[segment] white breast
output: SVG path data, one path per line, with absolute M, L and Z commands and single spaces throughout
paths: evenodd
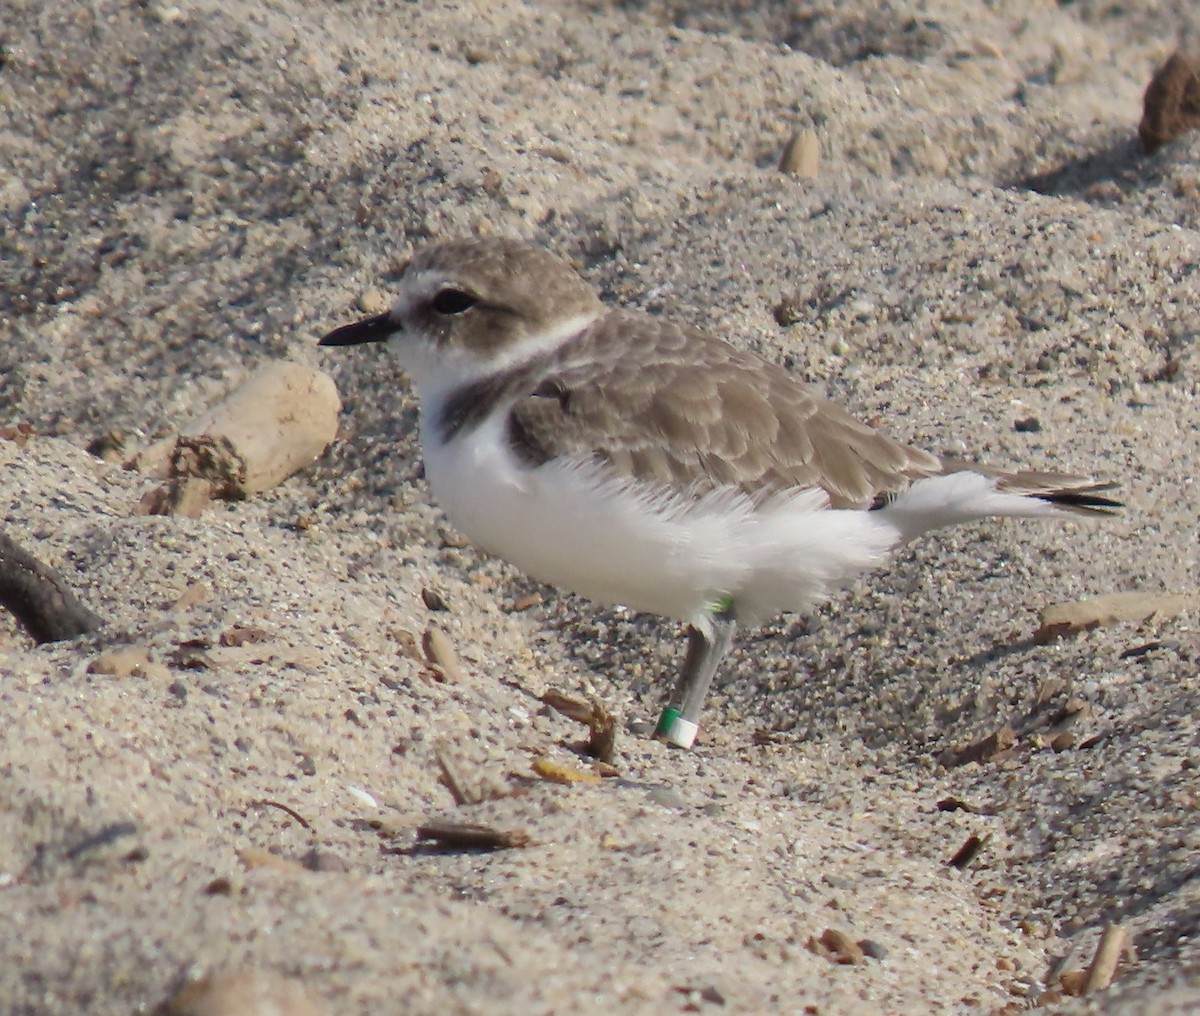
M 795 491 L 757 506 L 737 488 L 724 488 L 694 497 L 615 477 L 599 462 L 563 458 L 529 469 L 517 460 L 506 442 L 503 413 L 495 413 L 479 427 L 444 444 L 435 439 L 437 428 L 421 424 L 426 472 L 435 497 L 452 522 L 478 546 L 501 557 L 537 579 L 592 599 L 704 625 L 713 602 L 731 595 L 739 620 L 752 624 L 782 611 L 806 610 L 848 578 L 881 562 L 898 537 L 893 527 L 878 525 L 869 512 L 830 510 L 823 490 Z

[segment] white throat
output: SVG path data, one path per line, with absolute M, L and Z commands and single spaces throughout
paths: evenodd
M 424 337 L 400 331 L 389 341 L 388 347 L 410 378 L 420 397 L 422 417 L 437 412 L 448 395 L 457 389 L 527 362 L 540 355 L 554 350 L 585 329 L 606 312 L 601 306 L 592 311 L 563 319 L 543 331 L 526 336 L 522 341 L 487 358 L 480 358 L 475 350 L 461 346 L 448 349 L 431 343 Z

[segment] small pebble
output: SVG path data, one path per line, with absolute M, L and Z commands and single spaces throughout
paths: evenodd
M 364 313 L 372 315 L 381 314 L 389 308 L 389 300 L 382 290 L 373 287 L 361 292 L 356 301 L 356 308 Z
M 1076 742 L 1076 738 L 1074 734 L 1068 731 L 1064 731 L 1053 738 L 1050 743 L 1052 750 L 1057 753 L 1067 750 L 1075 746 Z
M 301 862 L 307 870 L 314 872 L 343 873 L 351 870 L 349 865 L 345 860 L 335 853 L 313 847 L 302 857 Z
M 452 683 L 460 683 L 464 675 L 449 637 L 437 627 L 430 627 L 425 632 L 422 639 L 422 645 L 427 661 L 439 668 L 444 679 Z
M 212 974 L 190 983 L 161 1004 L 156 1011 L 163 1016 L 284 1016 L 321 1016 L 321 1011 L 311 1001 L 297 982 L 267 972 L 250 970 L 233 973 Z
M 95 658 L 88 667 L 89 673 L 122 678 L 133 676 L 146 676 L 150 663 L 149 652 L 142 647 L 128 646 L 103 653 Z
M 219 639 L 220 645 L 226 647 L 240 647 L 250 643 L 258 643 L 267 639 L 267 634 L 263 629 L 256 626 L 236 624 L 222 633 Z
M 205 895 L 216 896 L 229 896 L 233 894 L 233 882 L 227 877 L 221 876 L 210 881 L 205 887 L 203 891 Z
M 1144 94 L 1144 111 L 1139 127 L 1139 137 L 1146 152 L 1151 153 L 1183 134 L 1200 126 L 1200 63 L 1190 55 L 1176 51 L 1155 73 Z
M 146 493 L 139 502 L 135 512 L 140 515 L 165 516 L 177 516 L 185 518 L 199 518 L 212 501 L 214 490 L 212 482 L 206 479 L 195 477 L 181 477 L 172 480 Z
M 543 600 L 542 596 L 538 593 L 530 593 L 517 598 L 513 603 L 512 608 L 513 612 L 520 612 L 542 604 Z
M 450 609 L 444 597 L 437 591 L 429 587 L 423 587 L 421 591 L 421 597 L 427 609 L 438 612 L 447 611 Z
M 862 939 L 857 943 L 864 956 L 881 961 L 886 960 L 889 953 L 885 946 L 873 940 L 867 939 Z
M 793 135 L 786 144 L 780 159 L 779 170 L 786 174 L 806 179 L 814 179 L 819 175 L 820 159 L 820 145 L 816 133 L 811 130 L 804 130 Z

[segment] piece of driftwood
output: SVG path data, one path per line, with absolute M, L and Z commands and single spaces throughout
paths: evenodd
M 1109 988 L 1115 978 L 1120 961 L 1130 942 L 1130 937 L 1126 927 L 1114 924 L 1105 928 L 1092 961 L 1088 968 L 1084 985 L 1084 993 L 1088 994 Z
M 418 840 L 432 841 L 442 848 L 453 849 L 493 850 L 526 847 L 532 842 L 529 834 L 523 830 L 502 830 L 487 825 L 433 820 L 417 828 L 416 833 Z
M 9 610 L 25 630 L 40 644 L 74 638 L 101 628 L 105 622 L 78 600 L 58 573 L 26 551 L 4 533 L 0 531 L 0 604 Z
M 214 497 L 232 499 L 250 497 L 279 483 L 317 458 L 335 438 L 340 402 L 333 380 L 322 372 L 297 362 L 270 362 L 214 406 L 185 424 L 178 433 L 141 451 L 130 463 L 144 473 L 165 480 L 196 478 L 209 482 Z
M 616 742 L 617 722 L 615 717 L 599 700 L 582 698 L 568 694 L 551 687 L 541 697 L 541 701 L 549 707 L 573 720 L 589 727 L 590 735 L 586 748 L 589 754 L 603 762 L 612 763 L 616 761 Z
M 1200 592 L 1160 593 L 1133 591 L 1107 594 L 1081 601 L 1051 605 L 1042 611 L 1040 628 L 1034 633 L 1034 641 L 1039 644 L 1045 644 L 1092 628 L 1130 622 L 1140 623 L 1152 619 L 1162 621 L 1200 608 Z

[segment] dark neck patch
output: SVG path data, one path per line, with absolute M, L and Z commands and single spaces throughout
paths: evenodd
M 498 405 L 518 395 L 524 385 L 531 383 L 527 372 L 523 370 L 506 372 L 480 379 L 462 386 L 451 392 L 444 405 L 437 421 L 438 432 L 442 442 L 447 443 L 463 433 L 470 432 L 480 425 Z
M 461 386 L 450 393 L 437 420 L 438 433 L 443 443 L 450 441 L 461 434 L 472 431 L 500 406 L 514 404 L 528 397 L 548 398 L 565 407 L 569 394 L 565 386 L 552 375 L 560 363 L 559 350 L 548 354 L 520 364 L 494 375 L 488 376 Z
M 506 405 L 511 406 L 529 397 L 546 399 L 565 408 L 569 397 L 569 389 L 554 375 L 576 356 L 581 341 L 585 343 L 592 328 L 589 324 L 557 346 L 499 372 L 465 384 L 450 392 L 436 422 L 438 436 L 444 444 L 473 430 L 498 408 Z

